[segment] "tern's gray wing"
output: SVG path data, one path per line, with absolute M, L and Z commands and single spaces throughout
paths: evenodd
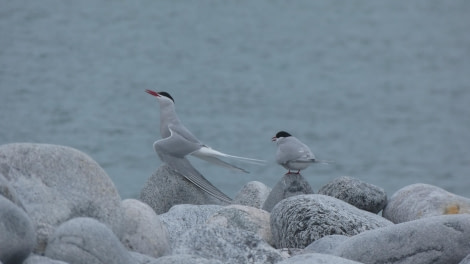
M 154 143 L 154 149 L 160 156 L 160 152 L 169 155 L 176 157 L 182 158 L 191 153 L 201 148 L 202 144 L 198 141 L 192 141 L 188 140 L 180 134 L 174 131 L 172 127 L 169 125 L 170 136 L 159 140 Z
M 213 185 L 200 173 L 194 168 L 186 158 L 182 157 L 177 157 L 167 154 L 165 150 L 162 150 L 158 144 L 155 144 L 154 146 L 161 160 L 177 173 L 181 175 L 201 189 L 205 192 L 214 197 L 218 199 L 227 203 L 231 203 L 232 199 L 226 195 Z
M 278 146 L 278 150 L 276 154 L 276 161 L 281 164 L 285 164 L 292 161 L 301 162 L 305 162 L 307 163 L 315 161 L 315 157 L 309 148 L 309 147 L 304 144 L 296 138 L 291 136 L 292 137 L 287 137 L 282 139 Z

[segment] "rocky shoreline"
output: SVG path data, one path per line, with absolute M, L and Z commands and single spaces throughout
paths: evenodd
M 470 199 L 450 193 L 438 187 L 426 184 L 415 184 L 404 187 L 388 198 L 383 189 L 350 177 L 341 177 L 333 180 L 315 193 L 302 175 L 285 174 L 272 189 L 259 182 L 248 182 L 238 193 L 231 204 L 226 204 L 206 194 L 164 165 L 153 174 L 142 189 L 139 199 L 121 199 L 111 179 L 97 163 L 84 153 L 68 147 L 44 144 L 15 143 L 0 146 L 0 264 L 53 264 L 74 263 L 100 264 L 121 263 L 125 264 L 246 263 L 275 263 L 286 264 L 309 263 L 417 263 L 470 264 Z

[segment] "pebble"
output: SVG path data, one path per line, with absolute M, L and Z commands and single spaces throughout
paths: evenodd
M 233 204 L 237 204 L 249 206 L 261 209 L 272 189 L 260 182 L 256 181 L 251 181 L 244 185 L 241 189 L 236 195 L 232 203 Z
M 154 257 L 159 257 L 169 254 L 170 250 L 170 244 L 166 227 L 150 206 L 140 201 L 133 199 L 127 199 L 122 201 L 123 213 L 123 221 L 124 231 L 120 241 L 130 250 Z
M 427 217 L 451 214 L 455 214 L 470 213 L 470 199 L 450 193 L 439 187 L 427 184 L 414 184 L 404 187 L 393 194 L 383 212 L 384 217 L 395 223 L 400 223 Z

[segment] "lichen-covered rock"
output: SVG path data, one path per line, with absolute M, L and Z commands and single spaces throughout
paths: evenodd
M 232 204 L 237 204 L 249 206 L 261 209 L 269 194 L 272 189 L 260 182 L 256 181 L 251 181 L 244 185 L 234 198 Z
M 294 256 L 281 262 L 276 263 L 278 264 L 362 264 L 362 263 L 335 256 L 323 254 L 315 253 L 306 253 L 308 254 L 303 254 Z
M 352 237 L 340 244 L 334 251 L 334 255 L 364 263 L 389 263 L 412 264 L 446 264 L 459 263 L 470 251 L 470 215 L 451 215 L 430 217 L 389 226 L 378 229 L 367 231 Z
M 206 225 L 208 218 L 224 207 L 220 205 L 198 205 L 182 204 L 173 206 L 168 212 L 160 215 L 160 219 L 164 224 L 167 228 L 169 235 L 171 245 L 184 233 L 191 229 L 201 225 Z
M 152 208 L 146 204 L 134 199 L 127 199 L 122 201 L 123 213 L 123 221 L 124 231 L 121 240 L 122 242 L 129 250 L 134 251 L 154 257 L 159 257 L 168 254 L 170 251 L 170 244 L 166 227 L 161 221 L 158 215 L 156 215 Z
M 6 264 L 11 264 L 22 263 L 23 260 L 27 258 L 34 248 L 36 241 L 36 236 L 31 221 L 24 211 L 9 200 L 0 195 L 0 261 Z
M 341 235 L 352 236 L 371 229 L 392 225 L 389 221 L 377 215 L 357 208 L 338 199 L 328 196 L 315 194 L 309 195 L 300 195 L 288 198 L 278 203 L 272 210 L 270 220 L 274 240 L 276 248 L 304 248 L 314 241 L 328 235 Z
M 174 254 L 189 254 L 198 256 L 209 259 L 217 259 L 227 264 L 250 263 L 275 263 L 282 260 L 282 255 L 254 233 L 238 229 L 225 228 L 214 225 L 201 225 L 201 226 L 191 229 L 179 238 L 173 251 Z
M 211 196 L 189 181 L 186 178 L 172 170 L 168 165 L 164 164 L 158 168 L 156 172 L 148 179 L 140 193 L 140 200 L 147 204 L 158 214 L 162 214 L 168 211 L 172 206 L 180 204 L 188 204 L 201 205 L 206 204 L 225 205 L 225 203 Z
M 329 235 L 316 240 L 305 248 L 303 252 L 306 253 L 314 253 L 331 254 L 338 245 L 339 245 L 349 238 L 348 236 L 340 235 Z
M 42 255 L 47 244 L 48 239 L 58 225 L 69 219 L 82 216 L 95 218 L 106 224 L 119 236 L 121 232 L 121 199 L 114 185 L 109 177 L 101 167 L 87 155 L 77 150 L 68 147 L 44 144 L 17 143 L 0 146 L 0 173 L 10 184 L 15 190 L 18 197 L 33 223 L 37 234 L 37 243 L 34 252 Z
M 385 207 L 387 200 L 387 195 L 383 188 L 367 183 L 355 178 L 344 176 L 335 179 L 322 187 L 318 192 L 318 194 L 322 194 L 334 197 L 355 206 L 360 209 L 374 213 L 378 213 Z
M 275 205 L 282 200 L 289 197 L 298 195 L 307 194 L 313 194 L 313 190 L 308 181 L 300 174 L 290 173 L 284 175 L 279 182 L 276 183 L 263 205 L 262 209 L 270 212 Z
M 470 213 L 470 199 L 453 194 L 433 185 L 425 184 L 412 184 L 399 190 L 394 194 L 393 194 L 383 212 L 384 217 L 395 223 L 400 223 L 427 217 L 451 214 L 455 214 Z
M 72 219 L 60 225 L 55 231 L 48 244 L 45 252 L 45 256 L 54 259 L 59 260 L 73 264 L 77 263 L 98 264 L 107 264 L 111 263 L 118 264 L 131 264 L 135 262 L 125 247 L 121 244 L 119 240 L 107 226 L 91 218 L 80 217 Z
M 270 214 L 263 210 L 251 207 L 239 205 L 232 205 L 223 208 L 219 210 L 210 217 L 207 222 L 209 224 L 214 224 L 222 227 L 240 229 L 253 232 L 258 235 L 271 245 L 273 245 L 273 240 L 271 231 L 270 226 Z

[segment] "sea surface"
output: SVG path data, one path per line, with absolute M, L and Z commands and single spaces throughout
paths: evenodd
M 159 137 L 159 110 L 157 100 L 145 93 L 145 89 L 169 92 L 175 99 L 178 115 L 185 125 L 207 145 L 226 153 L 267 160 L 266 166 L 236 163 L 252 173 L 240 174 L 191 158 L 193 165 L 221 190 L 233 197 L 247 181 L 261 181 L 272 188 L 286 171 L 274 161 L 276 146 L 270 139 L 280 130 L 288 131 L 310 146 L 318 159 L 335 161 L 328 165 L 315 165 L 302 172 L 315 191 L 338 176 L 351 176 L 384 188 L 390 196 L 399 189 L 412 183 L 429 183 L 470 198 L 470 1 L 405 0 L 373 1 L 293 1 L 265 0 L 219 1 L 213 0 L 189 1 L 124 1 L 0 0 L 0 144 L 27 142 L 67 145 L 87 153 L 105 169 L 124 198 L 136 197 L 151 174 L 162 164 L 151 146 Z

